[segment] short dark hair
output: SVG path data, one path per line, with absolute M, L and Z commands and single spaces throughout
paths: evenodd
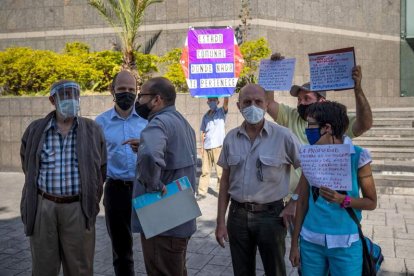
M 152 94 L 160 95 L 160 96 L 164 101 L 165 105 L 173 105 L 175 104 L 176 94 L 175 88 L 173 84 L 166 78 L 162 77 L 155 77 L 147 81 L 143 84 L 142 89 L 146 89 Z
M 307 116 L 314 118 L 318 122 L 321 127 L 329 123 L 331 126 L 333 131 L 332 135 L 339 139 L 343 136 L 348 128 L 349 124 L 349 119 L 347 115 L 347 110 L 345 106 L 339 103 L 332 101 L 326 101 L 322 102 L 317 102 L 310 105 L 307 111 Z

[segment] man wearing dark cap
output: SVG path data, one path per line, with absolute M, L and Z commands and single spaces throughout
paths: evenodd
M 86 276 L 93 275 L 93 262 L 95 246 L 95 225 L 96 217 L 99 212 L 99 202 L 101 198 L 103 182 L 106 175 L 106 149 L 104 136 L 100 128 L 94 121 L 78 116 L 79 108 L 80 87 L 76 82 L 64 80 L 55 83 L 51 88 L 49 100 L 56 109 L 43 118 L 35 121 L 30 124 L 23 135 L 20 154 L 25 180 L 23 188 L 21 203 L 21 215 L 24 225 L 26 235 L 30 237 L 30 242 L 32 257 L 32 274 L 36 276 L 58 276 L 62 264 L 64 275 L 79 276 Z
M 321 91 L 315 92 L 310 90 L 310 83 L 308 82 L 301 86 L 297 85 L 293 85 L 290 91 L 292 96 L 297 98 L 297 107 L 293 108 L 287 105 L 275 101 L 273 92 L 267 92 L 267 99 L 269 103 L 267 111 L 270 116 L 280 125 L 290 128 L 302 144 L 309 144 L 305 134 L 305 130 L 307 126 L 306 117 L 305 118 L 306 111 L 311 104 L 318 102 L 326 101 L 326 91 Z M 373 122 L 371 109 L 368 101 L 365 96 L 361 86 L 362 74 L 360 66 L 355 66 L 352 71 L 352 77 L 355 82 L 355 86 L 354 90 L 356 106 L 356 116 L 352 115 L 348 115 L 349 119 L 349 126 L 345 135 L 352 139 L 361 135 L 372 127 Z M 297 169 L 296 174 L 291 174 L 291 190 L 293 190 L 298 182 L 300 173 Z M 274 53 L 271 58 L 273 60 L 279 60 L 284 58 L 278 53 Z

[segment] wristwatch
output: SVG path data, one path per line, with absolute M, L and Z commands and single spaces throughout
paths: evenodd
M 299 195 L 294 193 L 294 194 L 291 195 L 291 200 L 293 201 L 297 201 L 299 199 Z
M 351 197 L 347 195 L 346 195 L 343 201 L 340 206 L 342 208 L 346 208 L 350 207 L 351 201 Z

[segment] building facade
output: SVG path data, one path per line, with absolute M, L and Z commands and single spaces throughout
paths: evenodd
M 347 47 L 355 47 L 357 64 L 361 64 L 363 71 L 363 88 L 372 106 L 377 108 L 414 106 L 414 47 L 410 45 L 411 25 L 408 15 L 414 6 L 414 0 L 298 0 L 291 1 L 281 0 L 250 0 L 249 39 L 264 37 L 269 41 L 270 48 L 275 52 L 280 52 L 287 57 L 295 57 L 297 61 L 294 82 L 300 84 L 309 80 L 308 53 Z M 38 49 L 62 51 L 66 42 L 81 41 L 90 45 L 92 50 L 112 49 L 118 41 L 113 29 L 106 24 L 92 7 L 88 6 L 85 0 L 0 0 L 0 50 L 13 46 L 26 46 Z M 139 39 L 142 43 L 159 30 L 163 30 L 152 51 L 157 54 L 162 54 L 175 47 L 183 47 L 188 27 L 217 26 L 239 26 L 241 4 L 241 0 L 165 0 L 149 7 L 140 31 L 141 35 Z M 354 108 L 354 97 L 352 91 L 329 92 L 328 98 L 342 102 Z M 278 100 L 294 104 L 294 100 L 285 92 L 279 92 Z

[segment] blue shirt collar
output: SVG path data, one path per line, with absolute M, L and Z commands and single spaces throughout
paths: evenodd
M 114 118 L 123 119 L 121 120 L 126 120 L 133 116 L 135 116 L 139 118 L 140 117 L 136 112 L 135 108 L 133 107 L 131 112 L 127 118 L 125 118 L 125 119 L 120 116 L 117 112 L 115 108 L 115 105 L 111 110 L 111 112 L 110 117 L 112 121 Z

